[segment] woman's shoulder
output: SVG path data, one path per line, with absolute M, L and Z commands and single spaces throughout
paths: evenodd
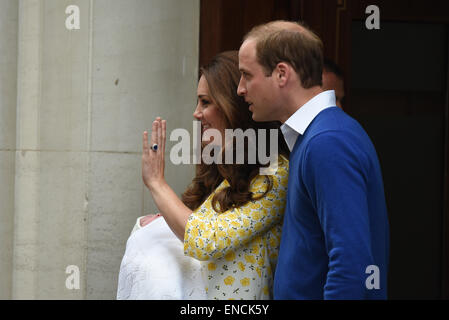
M 288 176 L 289 160 L 281 154 L 278 158 L 277 165 L 272 168 L 270 174 L 260 174 L 253 178 L 252 182 L 251 180 L 250 191 L 253 192 L 257 191 L 259 192 L 263 192 L 264 188 L 270 184 L 270 180 L 276 190 L 280 186 L 287 187 L 288 181 Z
M 275 187 L 280 183 L 286 186 L 287 184 L 288 178 L 289 160 L 283 155 L 278 155 L 278 161 L 273 167 L 269 169 L 269 174 L 259 174 L 253 178 L 250 184 L 250 191 L 253 192 L 256 190 L 260 191 L 264 187 L 268 186 L 271 180 Z M 212 191 L 208 198 L 211 198 L 214 194 L 223 189 L 230 186 L 229 182 L 225 178 L 217 187 L 216 189 Z
M 280 155 L 278 158 L 278 169 L 276 173 L 280 175 L 288 175 L 289 165 L 289 161 L 284 155 Z
M 271 162 L 269 168 L 265 168 L 263 169 L 267 169 L 265 174 L 260 174 L 255 177 L 255 179 L 263 179 L 267 176 L 271 176 L 278 179 L 288 175 L 289 165 L 289 160 L 284 156 L 279 154 L 277 163 L 272 164 Z

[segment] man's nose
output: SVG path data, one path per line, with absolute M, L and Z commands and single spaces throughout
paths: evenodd
M 240 96 L 242 96 L 246 94 L 246 89 L 243 83 L 243 80 L 241 76 L 237 90 L 237 94 Z

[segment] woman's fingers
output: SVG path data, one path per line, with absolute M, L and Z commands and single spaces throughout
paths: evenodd
M 155 121 L 153 121 L 152 127 L 151 142 L 151 146 L 158 143 L 157 141 L 158 137 L 158 127 L 159 123 L 156 119 Z
M 159 147 L 162 147 L 162 133 L 161 118 L 158 117 L 157 119 L 158 123 L 157 139 L 157 143 Z
M 157 144 L 158 148 L 162 156 L 165 155 L 166 133 L 166 120 L 161 120 L 161 118 L 157 117 L 152 124 L 151 141 L 148 141 L 148 132 L 144 131 L 143 142 L 143 149 L 144 153 L 148 154 L 151 147 L 155 144 Z
M 146 156 L 149 152 L 148 141 L 148 132 L 146 131 L 144 131 L 143 136 L 143 152 Z
M 157 117 L 153 123 L 152 142 L 158 144 L 159 149 L 163 156 L 165 153 L 166 133 L 166 120 L 163 120 L 159 117 Z
M 157 117 L 152 124 L 151 138 L 149 142 L 148 132 L 144 130 L 143 139 L 143 146 L 142 169 L 142 174 L 145 185 L 151 190 L 152 186 L 164 179 L 165 155 L 166 122 L 159 117 Z M 150 150 L 154 144 L 157 144 L 157 150 Z
M 165 151 L 166 137 L 166 120 L 162 120 L 161 124 L 162 132 L 162 143 L 161 141 L 162 146 L 161 150 L 163 154 L 164 155 L 165 155 Z

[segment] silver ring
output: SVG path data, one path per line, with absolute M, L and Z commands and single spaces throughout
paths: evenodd
M 154 151 L 157 151 L 158 149 L 158 145 L 157 144 L 153 144 L 150 148 Z

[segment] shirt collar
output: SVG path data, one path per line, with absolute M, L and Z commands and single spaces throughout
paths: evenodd
M 328 90 L 321 93 L 315 96 L 302 106 L 291 116 L 286 121 L 281 127 L 285 140 L 290 150 L 292 150 L 297 139 L 299 134 L 303 135 L 307 128 L 317 115 L 322 111 L 327 108 L 336 106 L 336 101 L 335 94 L 334 90 Z

